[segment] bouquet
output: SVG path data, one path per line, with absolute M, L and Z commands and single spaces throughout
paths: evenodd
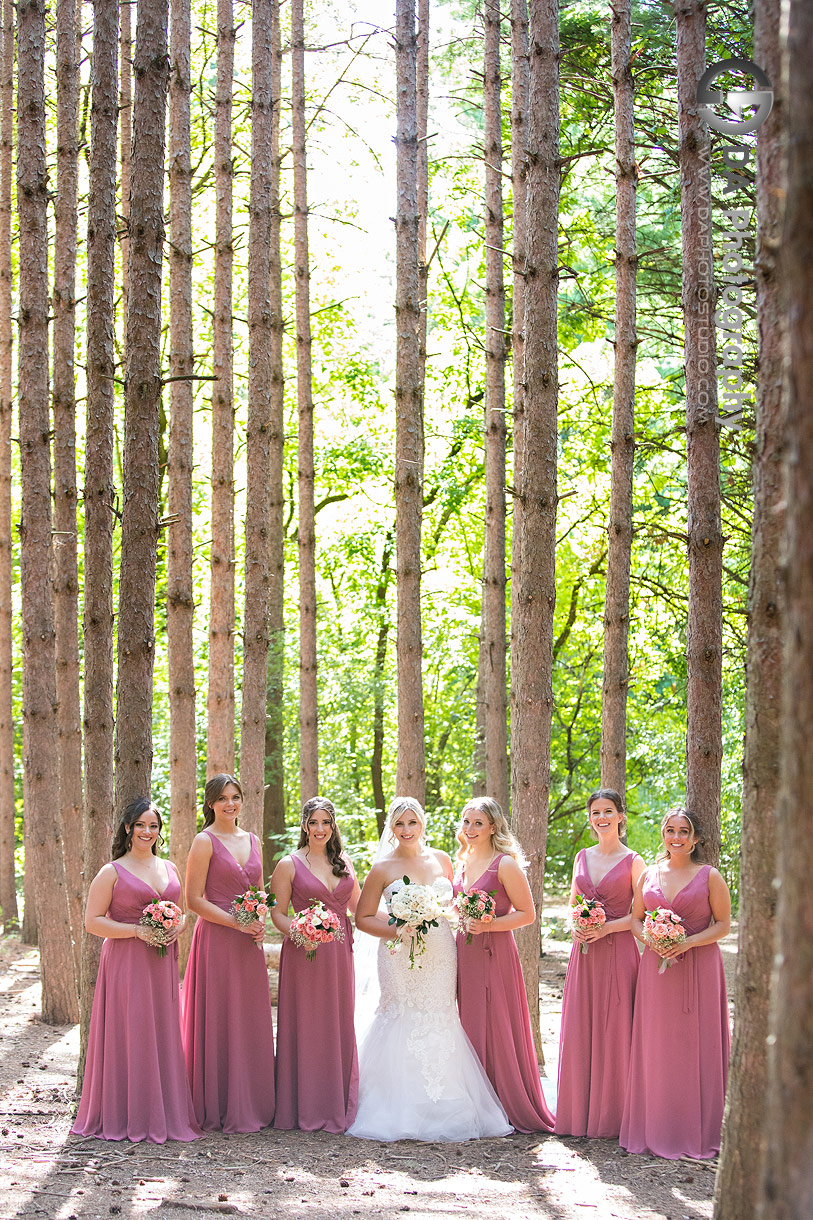
M 249 889 L 236 897 L 230 909 L 240 927 L 246 927 L 265 916 L 270 907 L 274 905 L 274 896 L 257 887 L 249 887 Z M 262 945 L 256 942 L 261 950 Z
M 454 904 L 460 916 L 461 930 L 466 930 L 466 945 L 471 944 L 472 935 L 468 928 L 468 921 L 478 920 L 484 923 L 490 923 L 496 916 L 496 910 L 495 889 L 489 892 L 475 889 L 465 892 L 461 892 L 456 896 Z
M 582 895 L 578 895 L 576 901 L 571 907 L 571 920 L 574 930 L 587 931 L 602 927 L 606 921 L 606 914 L 600 900 Z M 587 943 L 581 942 L 581 954 L 587 954 L 589 947 Z
M 144 908 L 139 924 L 150 929 L 152 934 L 150 943 L 157 948 L 158 956 L 166 957 L 169 933 L 180 926 L 184 916 L 182 911 L 174 902 L 158 899 L 154 899 Z
M 425 936 L 431 927 L 436 927 L 443 914 L 434 891 L 431 887 L 411 882 L 408 877 L 403 876 L 404 887 L 393 894 L 388 904 L 390 913 L 389 924 L 401 928 L 406 927 L 412 934 L 410 949 L 410 969 L 414 968 L 416 945 L 419 955 L 425 952 Z M 397 938 L 385 943 L 391 954 L 400 950 L 402 942 Z
M 687 934 L 679 916 L 670 909 L 664 907 L 645 912 L 643 931 L 645 943 L 661 957 L 663 949 L 685 942 Z M 674 964 L 672 960 L 663 958 L 657 971 L 660 975 Z
M 345 935 L 339 916 L 319 901 L 312 901 L 309 907 L 295 914 L 291 922 L 289 935 L 294 944 L 307 950 L 305 958 L 309 961 L 313 960 L 320 944 L 344 941 Z

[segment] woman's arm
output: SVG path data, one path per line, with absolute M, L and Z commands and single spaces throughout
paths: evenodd
M 295 871 L 295 867 L 290 856 L 286 856 L 277 863 L 269 885 L 275 896 L 276 904 L 270 911 L 272 921 L 275 927 L 286 937 L 290 935 L 291 919 L 288 913 L 291 901 L 292 885 Z
M 643 923 L 645 916 L 645 907 L 643 897 L 643 890 L 646 868 L 644 867 L 641 871 L 635 886 L 630 923 L 630 929 L 635 937 L 644 944 Z
M 186 877 L 186 898 L 189 909 L 207 921 L 248 934 L 260 943 L 264 936 L 264 925 L 258 919 L 248 925 L 240 925 L 231 911 L 225 911 L 209 901 L 204 896 L 209 866 L 213 851 L 211 840 L 208 835 L 200 833 L 195 837 L 187 860 Z
M 498 879 L 503 884 L 513 909 L 506 914 L 486 923 L 481 920 L 466 920 L 466 932 L 475 935 L 491 932 L 506 932 L 532 924 L 535 918 L 535 906 L 526 874 L 514 858 L 505 855 L 498 866 Z
M 112 863 L 107 863 L 99 872 L 90 885 L 85 912 L 85 927 L 88 933 L 108 939 L 139 939 L 149 944 L 153 943 L 151 930 L 140 924 L 124 923 L 111 919 L 107 914 L 112 901 L 113 891 L 117 878 L 117 872 Z
M 675 957 L 693 948 L 717 942 L 730 932 L 730 919 L 731 901 L 728 886 L 717 869 L 712 868 L 708 877 L 709 899 L 714 921 L 705 929 L 689 936 L 680 944 L 672 945 L 659 955 L 665 958 Z
M 382 940 L 396 936 L 396 929 L 385 916 L 377 914 L 384 887 L 384 872 L 379 865 L 374 865 L 367 877 L 361 890 L 355 913 L 355 924 L 358 929 Z
M 350 914 L 355 915 L 357 909 L 361 891 L 358 880 L 354 874 L 353 879 L 354 883 L 352 892 L 348 901 L 348 910 Z

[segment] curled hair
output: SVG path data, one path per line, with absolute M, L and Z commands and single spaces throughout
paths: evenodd
M 700 821 L 697 815 L 682 806 L 678 805 L 668 810 L 661 821 L 660 830 L 662 840 L 664 830 L 669 820 L 673 817 L 683 817 L 688 821 L 695 835 L 695 842 L 690 857 L 697 862 L 702 862 L 704 858 L 703 847 L 705 840 Z M 656 857 L 656 862 L 669 859 L 670 854 L 664 843 L 664 851 Z
M 218 773 L 210 778 L 205 785 L 203 811 L 203 829 L 211 826 L 215 821 L 214 803 L 222 794 L 226 786 L 233 784 L 237 789 L 242 801 L 243 793 L 239 782 L 234 776 L 224 773 Z
M 466 803 L 461 813 L 461 819 L 466 812 L 473 811 L 484 814 L 492 827 L 492 845 L 495 853 L 509 855 L 523 868 L 527 868 L 528 862 L 518 841 L 511 830 L 508 822 L 498 802 L 489 797 L 475 797 Z M 456 835 L 457 840 L 460 845 L 457 854 L 457 861 L 463 861 L 468 847 L 461 826 Z
M 599 788 L 589 795 L 586 805 L 588 820 L 591 816 L 591 808 L 593 803 L 598 800 L 604 800 L 611 801 L 615 806 L 618 813 L 622 815 L 622 820 L 619 824 L 618 831 L 620 837 L 626 833 L 627 825 L 627 813 L 623 797 L 617 791 L 610 788 Z M 591 825 L 590 830 L 594 837 L 598 837 Z
M 397 841 L 393 831 L 394 824 L 407 809 L 415 814 L 421 826 L 421 836 L 425 833 L 427 823 L 425 811 L 416 799 L 408 797 L 396 797 L 390 805 L 387 815 L 386 827 L 390 844 L 394 845 Z
M 330 820 L 332 832 L 325 849 L 326 855 L 334 876 L 341 877 L 349 876 L 349 870 L 343 856 L 343 846 L 336 819 L 335 808 L 329 799 L 318 796 L 308 800 L 303 806 L 299 841 L 296 849 L 300 849 L 308 845 L 308 823 L 312 815 L 320 810 L 327 814 Z
M 154 813 L 158 821 L 159 836 L 163 825 L 159 810 L 152 800 L 142 797 L 130 802 L 122 813 L 115 831 L 112 844 L 112 860 L 119 859 L 131 850 L 133 830 L 135 824 L 141 816 L 149 810 Z M 152 844 L 152 854 L 157 855 L 157 841 Z

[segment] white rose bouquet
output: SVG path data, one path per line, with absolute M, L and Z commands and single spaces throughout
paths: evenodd
M 419 955 L 425 953 L 425 937 L 431 927 L 436 927 L 443 914 L 435 893 L 431 887 L 414 883 L 404 876 L 404 887 L 392 895 L 388 904 L 390 914 L 389 923 L 400 929 L 407 928 L 412 937 L 410 945 L 410 969 L 414 968 L 416 947 Z M 401 947 L 401 940 L 397 936 L 394 940 L 386 942 L 390 953 L 398 952 Z

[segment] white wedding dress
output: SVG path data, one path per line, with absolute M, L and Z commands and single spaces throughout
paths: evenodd
M 413 1139 L 428 1141 L 457 1141 L 510 1134 L 512 1127 L 460 1023 L 456 1003 L 456 941 L 446 918 L 426 934 L 424 954 L 415 954 L 415 966 L 411 970 L 407 946 L 393 956 L 379 940 L 378 963 L 380 998 L 376 1014 L 359 1052 L 359 1101 L 356 1119 L 347 1133 L 356 1137 L 386 1141 Z M 433 883 L 440 906 L 448 906 L 452 899 L 452 885 L 444 876 Z M 399 878 L 383 890 L 386 902 L 405 884 Z

